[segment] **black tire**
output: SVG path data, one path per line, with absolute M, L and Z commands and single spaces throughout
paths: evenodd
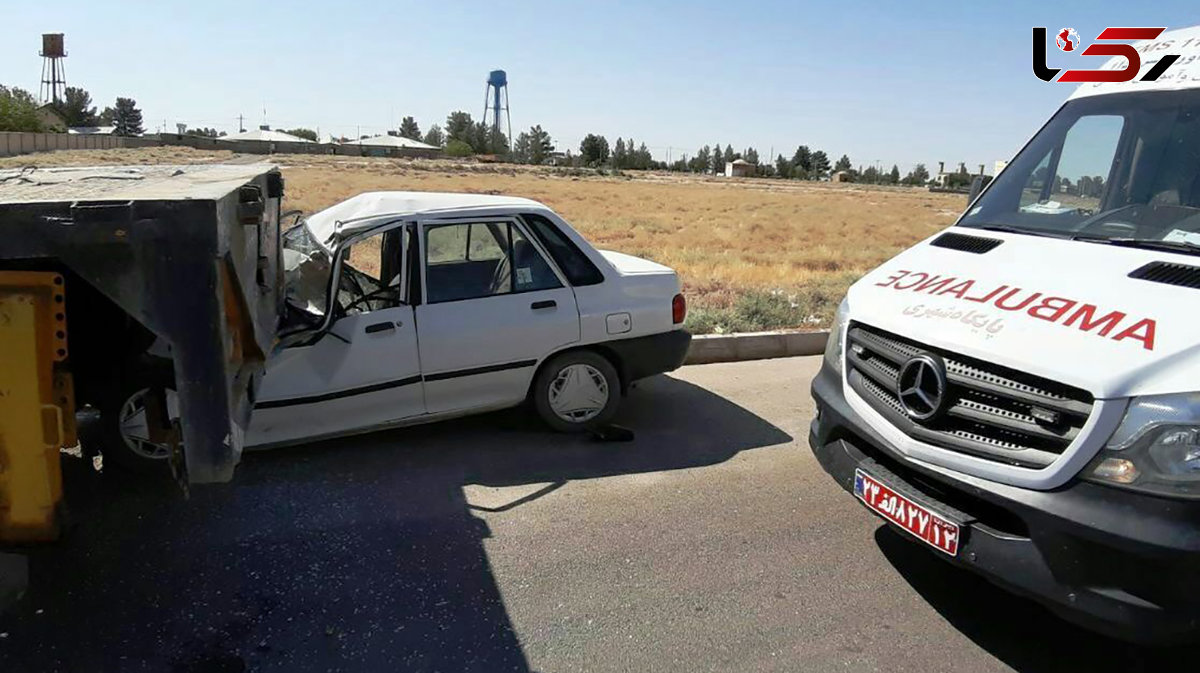
M 139 475 L 170 475 L 170 466 L 166 456 L 159 458 L 151 458 L 136 451 L 127 444 L 120 428 L 122 407 L 139 391 L 156 388 L 173 389 L 173 375 L 168 366 L 141 366 L 121 371 L 120 384 L 114 388 L 112 393 L 104 398 L 99 405 L 100 417 L 100 449 L 106 468 L 113 467 L 127 473 Z
M 615 414 L 620 404 L 621 390 L 619 375 L 610 361 L 596 352 L 585 350 L 578 350 L 555 356 L 542 368 L 534 382 L 531 394 L 533 405 L 540 418 L 551 428 L 560 432 L 571 433 L 587 432 L 608 424 Z M 551 405 L 551 387 L 566 369 L 578 365 L 590 368 L 589 375 L 593 372 L 603 378 L 603 386 L 607 391 L 607 400 L 597 414 L 573 422 L 559 415 Z

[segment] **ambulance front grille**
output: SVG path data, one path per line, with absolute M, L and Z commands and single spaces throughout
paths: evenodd
M 1036 469 L 1051 465 L 1076 438 L 1092 413 L 1093 397 L 1086 391 L 1033 375 L 930 346 L 859 323 L 852 323 L 847 333 L 846 364 L 849 383 L 856 393 L 883 417 L 913 439 L 951 451 L 1016 466 Z M 935 417 L 923 421 L 912 419 L 899 399 L 897 382 L 901 368 L 911 357 L 923 353 L 937 355 L 946 365 L 945 399 Z

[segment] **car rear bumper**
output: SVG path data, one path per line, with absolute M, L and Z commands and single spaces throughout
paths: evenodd
M 656 374 L 672 371 L 682 365 L 687 355 L 692 337 L 690 333 L 683 329 L 676 329 L 671 331 L 645 336 L 607 342 L 602 345 L 612 350 L 620 360 L 622 381 L 626 384 Z
M 1076 480 L 1054 491 L 1033 491 L 968 477 L 956 478 L 905 458 L 877 434 L 847 404 L 840 375 L 825 364 L 811 386 L 818 412 L 810 428 L 809 442 L 820 464 L 846 490 L 853 493 L 855 469 L 861 469 L 890 485 L 913 492 L 925 506 L 964 517 L 964 535 L 956 558 L 929 549 L 933 554 L 978 573 L 999 586 L 1037 600 L 1067 620 L 1116 637 L 1143 642 L 1172 642 L 1195 636 L 1200 629 L 1200 503 L 1152 497 Z

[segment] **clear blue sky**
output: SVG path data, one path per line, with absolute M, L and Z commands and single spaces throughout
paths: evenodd
M 341 135 L 382 132 L 412 114 L 424 129 L 458 108 L 480 117 L 488 70 L 508 70 L 514 132 L 536 123 L 549 130 L 561 149 L 576 149 L 584 133 L 634 137 L 664 159 L 670 146 L 675 157 L 718 142 L 790 155 L 799 143 L 826 150 L 832 159 L 847 153 L 856 164 L 898 164 L 905 171 L 915 162 L 979 165 L 1010 156 L 1071 91 L 1070 85 L 1042 83 L 1030 73 L 1030 27 L 1075 27 L 1086 44 L 1106 25 L 1183 27 L 1200 21 L 1195 0 L 1142 3 L 965 1 L 956 3 L 852 2 L 848 0 L 745 2 L 695 0 L 489 3 L 448 0 L 421 3 L 299 0 L 283 3 L 210 0 L 206 2 L 56 0 L 6 4 L 0 24 L 0 82 L 38 92 L 41 32 L 65 32 L 67 84 L 85 87 L 101 107 L 120 95 L 136 97 L 150 130 L 180 122 L 235 132 L 239 113 L 251 128 L 265 119 L 274 127 L 306 126 Z M 1051 51 L 1051 65 L 1085 67 L 1085 59 Z

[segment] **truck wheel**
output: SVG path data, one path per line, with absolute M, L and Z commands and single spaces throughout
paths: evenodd
M 170 446 L 165 443 L 156 443 L 151 440 L 146 406 L 148 398 L 154 388 L 164 388 L 168 416 L 173 422 L 179 418 L 179 400 L 169 376 L 150 372 L 141 372 L 128 377 L 123 383 L 118 394 L 110 398 L 100 411 L 103 435 L 101 451 L 106 462 L 124 470 L 140 474 L 169 471 Z
M 532 395 L 535 408 L 542 420 L 556 431 L 573 433 L 589 431 L 607 424 L 615 414 L 620 401 L 621 388 L 618 375 L 612 364 L 602 356 L 592 351 L 575 351 L 556 356 L 541 370 L 535 381 Z

